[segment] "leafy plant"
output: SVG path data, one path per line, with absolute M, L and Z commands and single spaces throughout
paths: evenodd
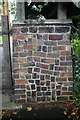
M 44 5 L 37 5 L 39 6 L 33 5 L 32 8 L 33 9 L 40 13 L 44 7 L 45 6 L 49 3 L 44 3 Z
M 40 19 L 45 19 L 43 15 L 42 14 L 43 9 L 47 4 L 48 6 L 48 0 L 44 0 L 46 1 L 42 3 L 43 2 L 38 3 L 37 1 L 37 4 L 33 2 L 30 2 L 28 5 L 32 11 L 32 14 L 28 15 L 28 19 L 37 19 L 42 18 Z M 32 3 L 32 4 L 31 5 L 31 3 Z
M 0 15 L 1 15 L 3 10 L 2 7 L 2 2 L 0 2 Z
M 78 28 L 80 29 L 80 14 L 72 16 L 69 18 L 73 20 L 73 24 Z
M 16 12 L 16 7 L 15 2 L 10 2 L 10 11 L 9 12 L 14 15 Z
M 73 98 L 76 102 L 76 105 L 79 106 L 80 106 L 80 38 L 78 34 L 76 33 L 74 33 L 71 38 L 72 51 L 72 55 L 73 67 L 73 71 L 74 85 L 74 93 Z
M 15 0 L 13 2 L 9 2 L 9 11 L 10 15 L 14 16 L 14 19 L 16 19 L 16 5 Z

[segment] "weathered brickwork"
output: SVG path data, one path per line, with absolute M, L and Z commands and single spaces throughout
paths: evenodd
M 13 27 L 12 31 L 13 33 L 13 75 L 15 96 L 16 102 L 27 102 L 42 101 L 61 100 L 69 100 L 72 95 L 73 80 L 72 67 L 72 63 L 71 50 L 69 34 L 70 34 L 70 26 L 69 26 L 66 24 L 58 23 L 60 24 L 55 24 L 51 22 L 51 24 L 47 22 L 47 24 L 37 23 L 38 24 L 32 24 L 28 22 L 29 23 L 23 24 L 14 24 Z

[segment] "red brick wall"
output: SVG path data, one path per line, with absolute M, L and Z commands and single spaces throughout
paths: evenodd
M 69 100 L 72 95 L 73 80 L 72 67 L 71 47 L 70 44 L 70 27 L 66 22 L 57 20 L 57 22 L 54 22 L 54 20 L 50 22 L 50 20 L 48 20 L 44 22 L 44 23 L 36 21 L 36 22 L 31 21 L 27 21 L 27 23 L 23 24 L 14 24 L 12 29 L 13 35 L 13 74 L 15 97 L 16 102 L 27 102 L 42 101 L 61 100 Z

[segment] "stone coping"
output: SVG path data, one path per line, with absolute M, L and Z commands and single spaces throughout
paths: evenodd
M 72 24 L 72 20 L 70 19 L 64 19 L 66 20 L 62 19 L 47 19 L 43 20 L 35 19 L 28 19 L 23 22 L 15 21 L 13 23 L 15 26 L 16 24 L 19 25 L 23 25 L 25 24 L 30 25 L 34 25 L 32 24 L 36 25 L 40 24 L 41 25 L 67 25 L 65 24 L 70 25 Z
M 62 19 L 58 20 L 60 19 L 50 19 L 42 20 L 38 20 L 32 19 L 34 20 L 28 19 L 30 20 L 25 20 L 25 23 L 30 24 L 36 24 L 34 25 L 39 24 L 51 24 L 49 25 L 53 24 L 51 25 L 56 24 L 64 24 L 62 25 L 67 24 L 71 24 L 73 22 L 69 19 L 62 20 L 64 19 L 60 20 Z

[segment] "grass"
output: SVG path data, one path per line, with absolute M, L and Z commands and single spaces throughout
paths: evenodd
M 2 44 L 2 36 L 0 36 L 0 44 Z

